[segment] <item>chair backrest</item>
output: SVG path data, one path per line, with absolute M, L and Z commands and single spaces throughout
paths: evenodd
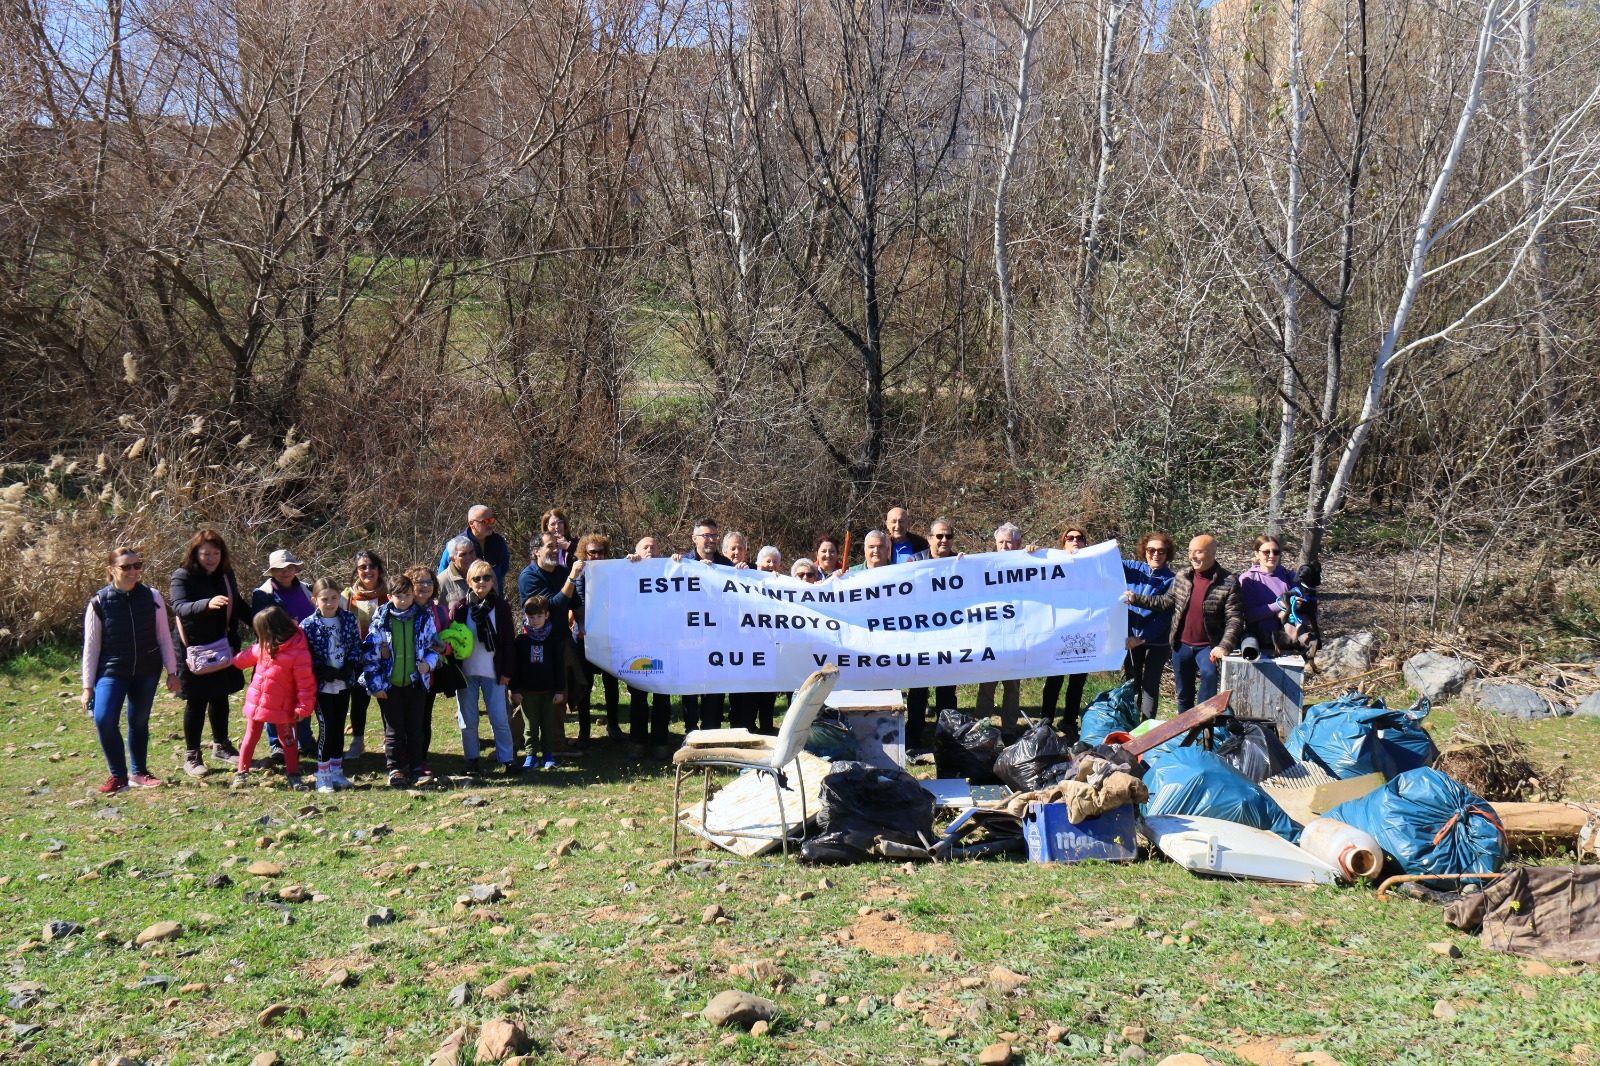
M 837 666 L 830 664 L 812 673 L 793 694 L 774 747 L 771 765 L 780 770 L 796 757 L 807 741 L 810 728 L 826 699 L 838 682 L 839 674 Z

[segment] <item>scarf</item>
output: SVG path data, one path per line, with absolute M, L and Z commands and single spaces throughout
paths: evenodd
M 553 626 L 553 620 L 545 622 L 545 625 L 536 629 L 531 627 L 524 623 L 523 630 L 524 634 L 536 641 L 541 642 L 545 641 L 549 636 Z
M 491 655 L 497 650 L 494 619 L 494 603 L 492 598 L 478 599 L 474 597 L 469 600 L 469 611 L 476 630 L 478 645 Z

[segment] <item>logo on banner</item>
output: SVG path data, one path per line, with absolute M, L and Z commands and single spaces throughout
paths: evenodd
M 619 672 L 624 674 L 643 675 L 661 674 L 665 672 L 665 665 L 662 660 L 646 656 L 639 656 L 629 661 Z
M 1093 632 L 1075 632 L 1064 634 L 1057 634 L 1060 644 L 1054 656 L 1055 662 L 1068 663 L 1085 660 L 1093 657 L 1099 644 Z

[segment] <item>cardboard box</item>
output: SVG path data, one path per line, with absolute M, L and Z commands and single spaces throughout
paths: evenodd
M 1031 803 L 1023 819 L 1023 830 L 1030 862 L 1046 863 L 1094 860 L 1110 862 L 1131 862 L 1137 858 L 1136 817 L 1135 806 L 1128 804 L 1073 826 L 1068 819 L 1065 803 Z

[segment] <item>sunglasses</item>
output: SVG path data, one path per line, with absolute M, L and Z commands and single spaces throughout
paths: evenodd
M 377 568 L 369 564 L 361 563 L 356 566 L 356 572 L 371 572 L 376 570 Z
M 1261 548 L 1263 549 L 1259 549 L 1259 554 L 1266 556 L 1277 556 L 1281 554 L 1279 550 L 1275 549 Z
M 1075 534 L 1070 534 L 1063 537 L 1063 541 L 1085 542 L 1086 538 L 1085 536 Z
M 142 571 L 144 565 L 141 561 L 129 564 L 115 564 L 115 568 L 121 571 L 133 571 L 135 572 Z
M 953 533 L 943 533 L 945 534 L 934 533 L 932 535 L 934 540 L 948 540 L 953 539 Z
M 492 517 L 487 518 L 475 519 L 469 519 L 469 525 L 494 525 L 496 520 Z
M 482 584 L 492 584 L 494 580 L 492 575 L 470 578 L 470 583 L 475 585 Z
M 1158 554 L 1165 555 L 1170 554 L 1169 549 L 1158 547 L 1147 547 L 1145 551 L 1146 555 L 1153 554 Z

